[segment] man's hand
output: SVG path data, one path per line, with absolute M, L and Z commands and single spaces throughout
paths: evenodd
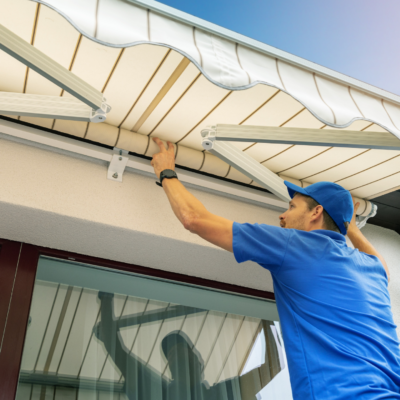
M 351 222 L 350 223 L 348 229 L 348 231 L 354 229 L 354 228 L 358 229 L 356 223 L 356 214 L 358 209 L 360 205 L 360 203 L 358 202 L 356 203 L 354 199 L 355 198 L 351 198 L 353 199 L 354 211 Z
M 153 138 L 153 141 L 160 147 L 160 152 L 154 155 L 151 164 L 153 166 L 156 176 L 159 178 L 162 171 L 168 169 L 174 170 L 175 166 L 175 160 L 174 147 L 172 143 L 168 141 L 168 151 L 165 147 L 162 141 L 158 138 Z
M 356 213 L 360 204 L 355 202 L 353 197 L 354 211 L 353 216 L 347 231 L 347 234 L 354 247 L 360 251 L 377 257 L 381 262 L 386 271 L 387 276 L 390 281 L 390 276 L 388 267 L 383 257 L 372 245 L 365 237 L 357 226 L 356 223 Z

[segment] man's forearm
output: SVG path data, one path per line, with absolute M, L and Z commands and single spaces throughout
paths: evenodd
M 228 251 L 233 251 L 232 238 L 232 230 L 233 222 L 222 217 L 210 213 L 199 200 L 192 195 L 177 179 L 172 179 L 168 180 L 164 179 L 162 184 L 167 195 L 172 208 L 177 217 L 184 226 L 189 231 L 198 235 L 204 239 Z
M 202 203 L 186 189 L 178 179 L 163 179 L 163 187 L 174 213 L 186 229 L 193 230 L 193 222 L 200 219 L 205 216 L 208 212 Z
M 164 177 L 162 184 L 164 190 L 167 196 L 174 213 L 181 223 L 191 232 L 197 234 L 204 239 L 228 251 L 232 251 L 232 232 L 233 222 L 225 218 L 214 215 L 207 210 L 201 202 L 197 199 L 175 178 L 168 179 Z M 157 138 L 153 138 L 160 148 L 160 152 L 154 155 L 151 164 L 154 168 L 156 176 L 159 178 L 164 170 L 169 169 L 173 170 L 175 166 L 174 146 L 168 142 L 168 151 L 162 142 Z
M 350 225 L 347 234 L 354 247 L 360 251 L 378 257 L 382 263 L 386 271 L 388 279 L 389 281 L 390 277 L 388 268 L 386 263 L 383 257 L 365 237 L 357 226 L 353 225 Z

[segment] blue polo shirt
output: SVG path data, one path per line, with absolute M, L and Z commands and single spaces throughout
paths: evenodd
M 308 232 L 292 229 L 285 229 L 267 225 L 233 223 L 233 250 L 237 262 L 254 261 L 270 271 L 273 279 L 275 295 L 284 338 L 294 399 L 336 399 L 400 399 L 400 358 L 399 343 L 392 315 L 386 273 L 378 258 L 348 247 L 344 236 L 335 232 L 323 230 Z

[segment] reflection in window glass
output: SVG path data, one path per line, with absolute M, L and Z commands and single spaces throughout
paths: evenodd
M 38 268 L 23 355 L 17 397 L 22 400 L 64 399 L 167 400 L 205 400 L 290 399 L 291 395 L 283 396 L 285 385 L 290 387 L 279 323 L 272 320 L 277 318 L 274 303 L 186 285 L 145 278 L 121 272 L 41 257 Z

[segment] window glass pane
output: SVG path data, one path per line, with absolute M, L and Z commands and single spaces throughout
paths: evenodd
M 291 399 L 284 348 L 275 303 L 205 288 L 149 278 L 114 270 L 41 257 L 38 267 L 22 361 L 17 399 L 60 399 L 181 400 Z

